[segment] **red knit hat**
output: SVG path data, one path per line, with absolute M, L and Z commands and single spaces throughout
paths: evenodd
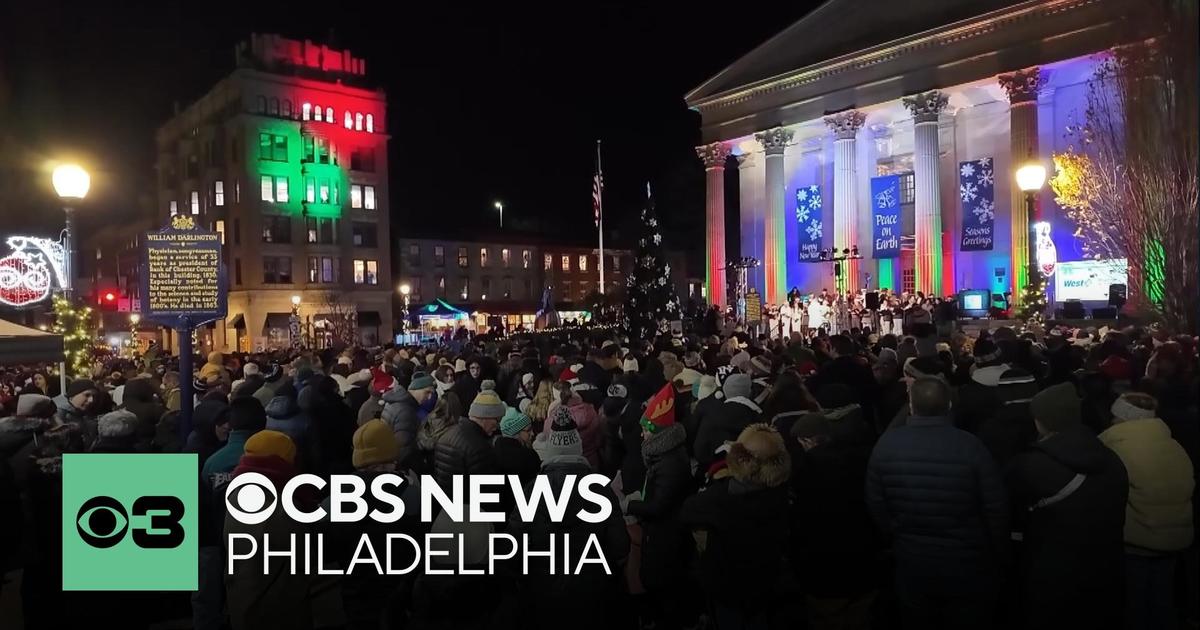
M 651 433 L 655 433 L 670 426 L 675 424 L 675 411 L 674 407 L 675 393 L 672 384 L 668 383 L 648 401 L 640 421 L 641 426 Z
M 566 368 L 560 373 L 559 380 L 563 382 L 569 382 L 573 381 L 577 379 L 577 375 L 570 367 Z

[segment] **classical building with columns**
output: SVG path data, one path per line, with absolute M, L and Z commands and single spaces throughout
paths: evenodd
M 790 287 L 809 292 L 835 288 L 834 265 L 810 254 L 819 249 L 857 249 L 864 258 L 841 263 L 842 284 L 849 289 L 884 287 L 942 295 L 973 288 L 1020 295 L 1031 245 L 1026 203 L 1013 178 L 1017 165 L 1038 158 L 1051 170 L 1049 155 L 1069 147 L 1068 127 L 1083 120 L 1091 80 L 1106 51 L 1119 42 L 1119 22 L 1131 5 L 1123 0 L 915 0 L 907 3 L 876 0 L 830 0 L 691 91 L 686 102 L 702 115 L 703 144 L 696 148 L 707 172 L 707 219 L 706 278 L 713 301 L 728 299 L 725 263 L 747 255 L 762 261 L 749 282 L 772 304 L 783 301 Z M 1037 221 L 1046 222 L 1060 262 L 1080 259 L 1083 254 L 1072 236 L 1073 229 L 1045 186 L 1036 201 Z M 739 212 L 737 250 L 726 245 L 725 187 L 737 177 Z

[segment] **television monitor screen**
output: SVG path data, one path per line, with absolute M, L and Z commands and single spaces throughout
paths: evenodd
M 981 317 L 988 314 L 991 300 L 991 292 L 987 290 L 964 290 L 959 293 L 958 300 L 959 311 L 966 316 L 975 317 Z
M 983 296 L 977 293 L 971 293 L 963 296 L 963 310 L 969 311 L 976 310 L 981 310 L 985 308 L 983 302 Z

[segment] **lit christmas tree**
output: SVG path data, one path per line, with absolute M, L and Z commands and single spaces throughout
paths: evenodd
M 1047 308 L 1046 277 L 1036 266 L 1031 266 L 1027 283 L 1022 289 L 1017 316 L 1026 326 L 1040 326 L 1043 322 L 1044 314 Z
M 626 297 L 622 318 L 622 324 L 630 339 L 650 339 L 659 333 L 669 330 L 669 321 L 681 319 L 681 307 L 670 278 L 670 267 L 663 253 L 661 226 L 655 211 L 653 199 L 647 185 L 647 202 L 640 215 L 640 223 L 643 227 L 637 243 L 634 268 L 627 279 Z
M 90 328 L 92 308 L 85 306 L 77 306 L 61 295 L 56 295 L 53 299 L 53 310 L 55 317 L 53 332 L 62 336 L 68 373 L 76 378 L 85 378 L 89 375 L 92 356 L 93 344 Z

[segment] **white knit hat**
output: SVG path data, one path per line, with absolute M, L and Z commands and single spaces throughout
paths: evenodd
M 639 366 L 638 362 L 635 358 L 631 357 L 630 358 L 626 358 L 623 362 L 622 370 L 627 373 L 632 372 L 639 372 Z

